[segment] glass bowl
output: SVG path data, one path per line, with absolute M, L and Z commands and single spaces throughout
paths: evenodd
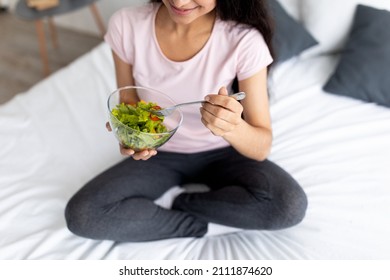
M 109 114 L 109 121 L 113 132 L 118 141 L 125 147 L 133 149 L 135 151 L 141 151 L 147 149 L 155 149 L 166 143 L 175 133 L 182 123 L 183 115 L 180 109 L 175 110 L 171 115 L 164 117 L 163 124 L 167 129 L 167 132 L 157 133 L 144 132 L 134 129 L 123 123 L 112 113 L 112 109 L 116 108 L 120 103 L 129 104 L 134 104 L 138 101 L 142 100 L 146 102 L 151 102 L 155 103 L 162 108 L 169 107 L 175 105 L 174 101 L 166 95 L 156 90 L 144 87 L 126 86 L 116 90 L 110 94 L 107 102 Z M 152 114 L 150 117 L 153 118 Z

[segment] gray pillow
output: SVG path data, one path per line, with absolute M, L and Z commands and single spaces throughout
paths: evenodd
M 274 58 L 275 62 L 281 62 L 291 58 L 298 55 L 303 51 L 313 46 L 319 44 L 313 37 L 305 28 L 302 24 L 298 22 L 287 13 L 278 1 L 274 0 L 269 0 L 268 2 L 270 10 L 270 13 L 274 20 L 275 28 L 273 40 L 273 46 L 275 54 Z
M 324 86 L 324 90 L 330 93 L 356 98 L 368 102 L 373 102 L 385 106 L 390 107 L 390 12 L 385 10 L 381 10 L 362 5 L 358 5 L 355 14 L 352 29 L 344 50 L 341 55 L 340 61 L 333 74 Z

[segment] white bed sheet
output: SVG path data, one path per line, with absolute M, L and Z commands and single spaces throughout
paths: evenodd
M 390 259 L 390 109 L 324 93 L 321 87 L 334 68 L 338 57 L 329 56 L 317 57 L 304 60 L 294 59 L 277 66 L 270 75 L 271 110 L 274 130 L 274 142 L 270 158 L 291 173 L 301 184 L 308 195 L 309 205 L 305 220 L 297 226 L 289 229 L 276 231 L 243 231 L 236 233 L 195 239 L 187 238 L 137 243 L 123 243 L 90 240 L 75 236 L 67 230 L 63 213 L 67 201 L 86 181 L 113 164 L 121 160 L 115 138 L 107 132 L 104 125 L 107 119 L 106 99 L 115 86 L 114 71 L 109 48 L 103 43 L 92 51 L 29 90 L 0 107 L 0 259 L 287 259 Z

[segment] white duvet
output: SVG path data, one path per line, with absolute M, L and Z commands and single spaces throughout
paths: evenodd
M 117 243 L 109 241 L 94 241 L 75 236 L 66 229 L 63 211 L 68 199 L 88 180 L 121 159 L 114 136 L 107 132 L 104 125 L 107 119 L 106 102 L 109 93 L 115 89 L 114 71 L 109 48 L 103 43 L 92 51 L 29 90 L 0 107 L 0 259 L 271 259 L 390 259 L 390 109 L 383 107 L 325 93 L 320 89 L 334 68 L 338 57 L 326 56 L 303 59 L 293 59 L 275 67 L 270 76 L 271 111 L 273 120 L 274 138 L 271 159 L 291 173 L 300 183 L 308 195 L 309 205 L 305 220 L 296 227 L 278 231 L 246 231 L 196 239 L 187 238 L 138 243 Z

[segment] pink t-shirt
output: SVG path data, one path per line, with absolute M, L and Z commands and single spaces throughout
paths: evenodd
M 217 93 L 220 87 L 225 86 L 230 89 L 233 81 L 236 76 L 241 80 L 247 79 L 266 67 L 273 61 L 263 37 L 257 30 L 241 25 L 217 19 L 209 39 L 203 48 L 191 59 L 181 62 L 176 62 L 169 59 L 162 53 L 155 35 L 155 17 L 161 4 L 153 4 L 146 4 L 138 7 L 124 8 L 118 11 L 111 17 L 105 39 L 115 53 L 125 62 L 132 65 L 134 78 L 137 86 L 153 88 L 168 95 L 177 103 L 187 102 L 197 100 L 203 100 L 206 95 L 212 93 Z M 158 150 L 185 153 L 199 152 L 224 147 L 230 145 L 221 137 L 215 136 L 202 124 L 200 117 L 199 106 L 181 107 L 184 117 L 182 125 L 168 142 Z

